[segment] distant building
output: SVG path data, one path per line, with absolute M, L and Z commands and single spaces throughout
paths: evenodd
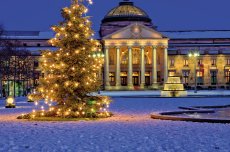
M 162 85 L 168 76 L 180 76 L 184 84 L 189 88 L 194 87 L 195 81 L 195 71 L 197 78 L 197 83 L 200 88 L 228 88 L 230 85 L 230 30 L 209 30 L 171 31 L 158 31 L 156 27 L 145 11 L 133 5 L 133 2 L 125 1 L 124 2 L 120 2 L 118 6 L 109 11 L 102 21 L 98 39 L 101 40 L 105 56 L 105 62 L 103 70 L 104 85 L 106 90 L 123 90 L 146 89 L 160 89 Z M 39 55 L 41 50 L 49 49 L 56 50 L 46 42 L 55 35 L 51 32 L 40 32 L 36 31 L 32 32 L 26 31 L 19 32 L 10 31 L 5 33 L 3 37 L 11 40 L 20 42 L 20 46 L 19 46 L 31 51 L 34 56 Z M 197 68 L 194 67 L 194 58 L 190 58 L 188 55 L 191 50 L 198 50 L 200 55 L 197 59 Z

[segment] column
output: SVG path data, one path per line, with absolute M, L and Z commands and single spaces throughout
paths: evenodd
M 153 89 L 157 89 L 158 88 L 157 81 L 157 46 L 153 46 L 152 49 L 152 87 Z
M 164 82 L 165 84 L 168 78 L 168 49 L 166 45 L 164 48 Z
M 108 90 L 110 88 L 109 73 L 109 47 L 105 47 L 104 50 L 105 56 L 104 71 L 105 85 L 105 90 Z
M 133 74 L 132 59 L 132 48 L 130 45 L 128 48 L 128 89 L 133 89 Z
M 141 48 L 141 83 L 140 88 L 143 89 L 144 89 L 145 85 L 145 48 L 143 45 Z
M 121 84 L 120 73 L 120 47 L 116 47 L 116 85 L 117 89 L 120 89 Z

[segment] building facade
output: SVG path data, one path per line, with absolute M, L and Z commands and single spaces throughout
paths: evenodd
M 230 30 L 204 30 L 176 31 L 158 31 L 156 26 L 149 17 L 146 12 L 134 5 L 134 2 L 124 1 L 108 12 L 102 20 L 98 38 L 101 42 L 105 56 L 105 63 L 102 72 L 105 90 L 130 90 L 153 89 L 161 89 L 162 85 L 166 81 L 168 76 L 180 76 L 182 81 L 187 88 L 193 88 L 195 84 L 195 77 L 197 77 L 197 83 L 199 88 L 209 89 L 218 88 L 228 89 L 230 85 Z M 23 48 L 30 51 L 32 56 L 40 56 L 40 50 L 56 50 L 46 42 L 55 35 L 51 32 L 27 31 L 8 31 L 3 34 L 2 38 L 9 40 L 13 43 L 17 41 L 18 48 Z M 195 58 L 189 56 L 189 52 L 195 50 L 199 52 L 199 56 Z M 35 87 L 33 83 L 29 86 L 21 86 L 24 90 Z M 38 77 L 35 78 L 31 82 L 37 82 Z M 1 84 L 5 83 L 5 80 L 1 80 Z M 40 70 L 35 65 L 36 71 Z

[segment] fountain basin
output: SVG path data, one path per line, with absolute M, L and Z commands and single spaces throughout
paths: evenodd
M 224 105 L 226 106 L 210 106 L 198 108 L 196 107 L 180 107 L 187 110 L 178 111 L 174 111 L 157 113 L 153 113 L 151 114 L 151 118 L 156 119 L 166 120 L 179 121 L 185 121 L 198 122 L 217 123 L 230 123 L 230 106 L 228 105 Z M 213 109 L 208 109 L 211 108 Z

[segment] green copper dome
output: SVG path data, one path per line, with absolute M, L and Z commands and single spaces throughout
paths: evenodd
M 109 12 L 105 17 L 102 22 L 119 21 L 129 21 L 127 20 L 136 21 L 150 21 L 151 23 L 151 20 L 145 12 L 141 9 L 135 6 L 134 6 L 133 2 L 125 1 L 124 2 L 120 2 L 118 6 L 109 11 Z
M 117 7 L 112 9 L 107 15 L 107 17 L 120 16 L 143 16 L 147 17 L 146 13 L 142 10 L 139 8 L 135 6 L 134 7 L 132 2 L 120 2 L 120 5 Z

